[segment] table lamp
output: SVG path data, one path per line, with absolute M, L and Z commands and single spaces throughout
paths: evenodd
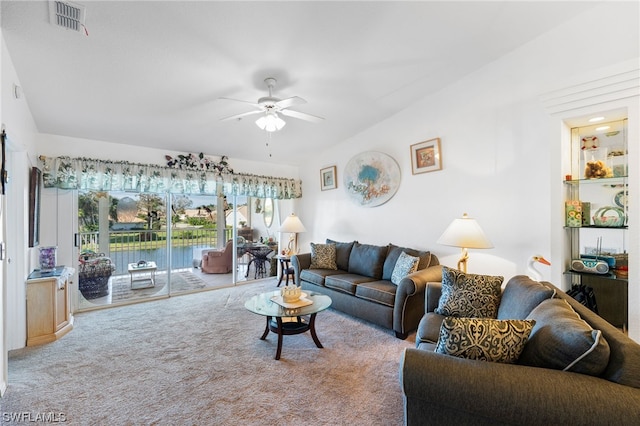
M 287 255 L 289 256 L 297 254 L 298 250 L 297 245 L 297 233 L 306 232 L 306 229 L 300 220 L 296 215 L 292 213 L 292 214 L 285 219 L 280 228 L 279 231 L 283 233 L 290 233 L 289 243 L 287 249 Z
M 467 261 L 469 257 L 467 249 L 471 248 L 478 249 L 494 248 L 475 219 L 469 217 L 465 212 L 462 218 L 454 219 L 437 241 L 437 243 L 444 245 L 462 248 L 462 255 L 458 263 L 458 269 L 466 273 L 467 271 Z

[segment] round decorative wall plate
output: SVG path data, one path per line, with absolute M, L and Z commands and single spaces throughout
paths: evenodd
M 344 187 L 352 200 L 362 206 L 367 207 L 375 207 L 383 204 L 393 197 L 399 186 L 401 174 L 400 168 L 394 159 L 388 155 L 380 152 L 368 151 L 359 154 L 350 159 L 346 166 L 343 176 Z
M 628 190 L 624 190 L 626 191 L 621 191 L 616 194 L 614 198 L 614 203 L 619 207 L 624 208 L 627 206 L 628 194 Z

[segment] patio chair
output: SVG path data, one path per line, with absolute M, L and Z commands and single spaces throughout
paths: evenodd
M 213 249 L 208 251 L 203 254 L 201 268 L 202 272 L 214 274 L 225 274 L 232 271 L 233 263 L 233 243 L 230 239 L 227 243 L 225 247 L 221 249 Z
M 249 269 L 252 264 L 254 265 L 254 279 L 257 279 L 260 275 L 260 277 L 264 277 L 267 273 L 266 264 L 270 263 L 270 258 L 274 252 L 271 248 L 266 247 L 262 247 L 249 251 L 253 256 L 248 265 L 245 277 L 248 277 L 249 273 Z

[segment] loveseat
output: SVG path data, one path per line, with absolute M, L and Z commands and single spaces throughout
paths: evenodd
M 562 425 L 637 425 L 640 420 L 640 346 L 616 328 L 551 284 L 533 281 L 523 275 L 510 279 L 500 297 L 497 319 L 520 319 L 536 321 L 519 358 L 513 363 L 491 362 L 438 353 L 443 344 L 440 336 L 444 328 L 445 316 L 435 312 L 441 307 L 442 283 L 428 283 L 425 295 L 425 314 L 416 333 L 416 348 L 405 349 L 400 364 L 400 379 L 404 397 L 405 424 L 414 425 Z
M 312 245 L 312 253 L 299 254 L 292 257 L 292 263 L 294 270 L 294 282 L 304 290 L 315 291 L 330 296 L 332 300 L 332 308 L 394 331 L 397 338 L 403 339 L 416 328 L 424 312 L 425 292 L 426 283 L 430 281 L 441 281 L 441 270 L 437 257 L 429 252 L 396 246 L 392 244 L 381 246 L 351 242 L 338 242 L 328 239 L 324 245 Z M 334 263 L 330 265 L 314 265 L 313 248 L 335 245 Z M 403 259 L 418 258 L 414 265 L 417 270 L 392 282 L 392 276 L 401 255 Z

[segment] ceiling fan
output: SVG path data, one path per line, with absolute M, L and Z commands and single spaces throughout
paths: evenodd
M 279 114 L 312 122 L 321 122 L 324 118 L 301 112 L 288 109 L 289 107 L 308 103 L 303 99 L 296 96 L 284 99 L 280 99 L 272 96 L 272 92 L 277 82 L 276 78 L 269 77 L 264 80 L 268 88 L 269 92 L 268 96 L 259 98 L 257 102 L 247 101 L 229 98 L 219 98 L 233 101 L 247 103 L 255 107 L 256 110 L 238 114 L 221 119 L 221 121 L 236 120 L 251 115 L 262 114 L 262 116 L 256 120 L 256 125 L 267 132 L 274 132 L 283 128 L 287 124 L 279 115 Z

